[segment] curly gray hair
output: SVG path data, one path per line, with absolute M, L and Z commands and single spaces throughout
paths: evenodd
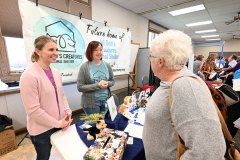
M 187 35 L 181 31 L 175 30 L 167 30 L 159 35 L 159 36 L 152 41 L 150 50 L 153 55 L 157 57 L 162 57 L 164 60 L 168 68 L 174 69 L 185 64 L 190 56 L 193 54 L 192 43 L 191 38 Z

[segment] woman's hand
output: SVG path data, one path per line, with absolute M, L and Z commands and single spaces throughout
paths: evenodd
M 228 74 L 220 76 L 220 78 L 227 78 L 228 76 Z
M 103 89 L 103 88 L 107 88 L 108 86 L 108 82 L 103 80 L 101 80 L 98 84 L 99 87 Z
M 211 74 L 211 72 L 205 71 L 202 72 L 209 75 Z
M 71 114 L 66 114 L 62 120 L 61 119 L 62 123 L 61 127 L 64 132 L 69 126 L 70 126 L 73 119 L 71 119 Z

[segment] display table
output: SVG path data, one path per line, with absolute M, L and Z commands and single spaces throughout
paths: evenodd
M 83 130 L 78 127 L 84 122 L 82 121 L 70 126 L 66 131 L 61 131 L 61 130 L 55 133 L 51 136 L 51 142 L 52 144 L 61 155 L 63 159 L 68 160 L 81 160 L 91 144 L 93 144 L 93 141 L 87 141 L 86 136 L 88 135 L 82 131 Z M 122 160 L 145 160 L 145 154 L 142 140 L 137 138 L 133 138 L 133 144 L 131 145 L 127 144 L 123 155 Z M 124 130 L 127 125 L 127 119 L 124 117 L 118 114 L 114 121 L 112 123 L 108 118 L 104 120 L 108 123 L 108 125 L 112 128 L 120 130 Z

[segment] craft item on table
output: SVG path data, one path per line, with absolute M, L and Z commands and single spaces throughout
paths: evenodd
M 87 129 L 92 127 L 92 126 L 86 123 L 83 124 L 78 127 L 82 129 Z
M 123 114 L 126 109 L 128 110 L 128 109 L 132 102 L 132 96 L 126 96 L 124 99 L 124 103 L 122 104 L 121 105 L 118 111 L 118 113 Z
M 87 140 L 92 140 L 97 138 L 101 136 L 102 136 L 102 132 L 104 128 L 106 128 L 107 125 L 104 120 L 98 120 L 96 124 L 97 125 L 89 128 L 84 129 L 83 128 L 84 132 L 88 132 L 87 136 Z
M 90 123 L 88 124 L 95 123 L 99 120 L 102 119 L 104 119 L 104 115 L 99 113 L 94 113 L 96 114 L 82 115 L 80 116 L 80 120 L 85 120 L 85 123 Z
M 151 89 L 149 88 L 145 90 L 145 98 L 149 98 L 151 93 Z
M 128 106 L 127 105 L 123 103 L 122 105 L 121 103 L 120 109 L 119 107 L 118 113 L 122 114 L 126 111 L 124 110 L 128 110 Z
M 148 100 L 141 98 L 143 99 L 138 100 L 137 102 L 137 106 L 140 108 L 146 107 L 147 101 Z
M 139 100 L 143 98 L 145 98 L 145 91 L 141 91 L 138 98 L 137 99 Z
M 124 104 L 126 104 L 126 105 L 132 102 L 132 96 L 126 96 L 124 99 Z
M 107 135 L 100 137 L 95 140 L 93 145 L 90 146 L 88 150 L 85 154 L 83 158 L 85 160 L 121 160 L 128 140 L 127 134 L 122 131 L 114 130 L 116 131 L 110 130 L 109 131 Z
M 138 106 L 135 104 L 138 102 L 134 101 L 136 102 L 132 102 L 128 108 L 129 111 L 131 112 L 137 108 Z

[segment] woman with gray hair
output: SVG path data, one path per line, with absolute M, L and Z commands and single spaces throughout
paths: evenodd
M 146 108 L 145 123 L 143 133 L 143 140 L 146 158 L 148 160 L 155 160 L 176 159 L 177 147 L 177 138 L 175 134 L 177 132 L 180 138 L 187 148 L 187 149 L 181 157 L 180 159 L 199 159 L 224 160 L 224 156 L 226 148 L 225 142 L 220 123 L 210 92 L 204 82 L 198 77 L 192 73 L 184 66 L 190 56 L 193 52 L 191 38 L 182 32 L 175 30 L 168 30 L 157 37 L 152 43 L 150 50 L 150 56 L 151 66 L 154 73 L 161 81 L 160 85 L 153 94 Z M 174 129 L 171 125 L 171 116 L 174 124 Z

